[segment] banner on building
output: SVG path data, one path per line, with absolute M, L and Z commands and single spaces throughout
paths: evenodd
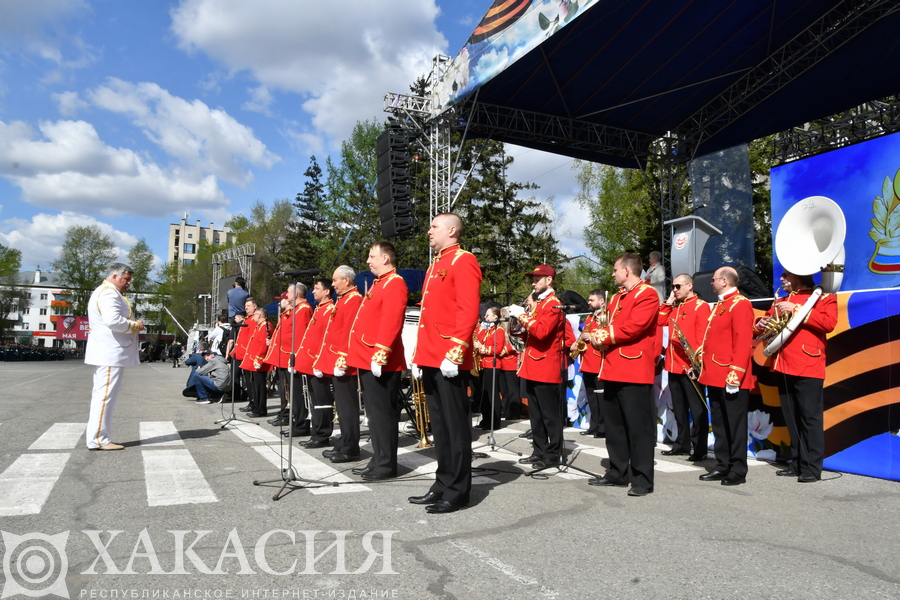
M 89 329 L 88 317 L 84 316 L 65 316 L 59 318 L 57 322 L 56 339 L 69 340 L 87 340 Z

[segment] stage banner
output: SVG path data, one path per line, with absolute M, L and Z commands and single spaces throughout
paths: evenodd
M 816 196 L 828 197 L 840 206 L 846 220 L 845 265 L 841 291 L 837 294 L 839 323 L 828 339 L 826 354 L 827 368 L 824 389 L 825 468 L 900 481 L 900 398 L 894 385 L 900 378 L 900 338 L 894 332 L 900 331 L 900 290 L 894 289 L 900 285 L 900 134 L 893 134 L 777 167 L 771 171 L 773 238 L 786 212 L 798 202 L 814 203 Z M 766 369 L 759 373 L 760 388 L 767 403 L 778 407 L 776 382 Z M 790 443 L 785 430 L 768 438 L 777 445 Z M 783 269 L 777 255 L 774 259 L 774 280 L 778 281 Z M 794 226 L 815 228 L 815 222 Z
M 84 316 L 61 316 L 57 321 L 56 339 L 69 340 L 87 340 L 89 329 L 88 317 Z

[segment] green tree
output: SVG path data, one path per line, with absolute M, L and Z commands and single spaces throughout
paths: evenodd
M 771 195 L 769 173 L 775 161 L 771 150 L 774 146 L 773 136 L 753 141 L 749 145 L 749 154 L 751 174 L 752 200 L 754 219 L 754 240 L 755 270 L 757 274 L 766 285 L 767 289 L 773 289 L 773 263 L 771 207 Z
M 20 279 L 19 272 L 21 268 L 21 250 L 7 247 L 0 243 L 0 339 L 6 336 L 11 327 L 11 323 L 7 316 L 13 311 L 13 307 L 24 308 L 28 303 L 26 291 L 23 286 L 25 282 Z
M 72 289 L 74 314 L 84 316 L 87 312 L 87 304 L 93 289 L 106 277 L 106 268 L 116 260 L 116 248 L 110 237 L 101 230 L 98 225 L 82 226 L 75 225 L 66 230 L 64 242 L 58 258 L 51 263 L 52 268 L 58 273 L 63 284 Z
M 329 265 L 325 264 L 326 259 L 323 254 L 329 233 L 328 224 L 323 214 L 326 200 L 323 173 L 315 157 L 311 155 L 309 168 L 303 173 L 306 180 L 303 191 L 297 194 L 294 204 L 296 211 L 296 218 L 290 225 L 284 257 L 287 264 L 295 269 L 319 268 L 327 269 Z
M 294 209 L 289 199 L 275 200 L 270 207 L 259 200 L 252 206 L 249 217 L 239 215 L 226 223 L 235 233 L 241 244 L 252 243 L 256 245 L 256 253 L 253 258 L 251 281 L 251 294 L 259 299 L 261 304 L 266 304 L 275 296 L 281 294 L 287 282 L 275 278 L 275 273 L 286 269 L 289 264 L 288 251 L 294 216 Z
M 129 251 L 127 255 L 127 262 L 134 272 L 130 289 L 135 292 L 152 292 L 155 286 L 150 277 L 154 259 L 154 255 L 145 239 L 141 238 Z

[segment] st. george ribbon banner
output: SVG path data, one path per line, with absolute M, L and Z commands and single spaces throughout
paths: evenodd
M 84 316 L 60 316 L 57 322 L 56 339 L 69 340 L 87 340 L 89 329 L 88 317 Z

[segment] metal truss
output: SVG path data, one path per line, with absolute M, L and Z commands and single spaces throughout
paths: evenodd
M 780 133 L 775 136 L 772 148 L 772 152 L 777 162 L 781 164 L 838 148 L 900 131 L 900 94 L 865 103 L 834 117 L 813 121 Z
M 248 293 L 251 289 L 252 269 L 252 258 L 255 254 L 255 244 L 248 243 L 226 249 L 226 250 L 212 254 L 213 275 L 212 280 L 212 298 L 218 298 L 218 283 L 222 276 L 223 266 L 228 262 L 234 260 L 238 262 L 242 277 L 246 280 Z
M 900 4 L 894 0 L 845 0 L 823 15 L 761 63 L 751 69 L 726 90 L 682 123 L 677 129 L 690 148 L 695 148 L 750 112 L 765 100 L 793 81 L 872 25 L 900 9 Z

